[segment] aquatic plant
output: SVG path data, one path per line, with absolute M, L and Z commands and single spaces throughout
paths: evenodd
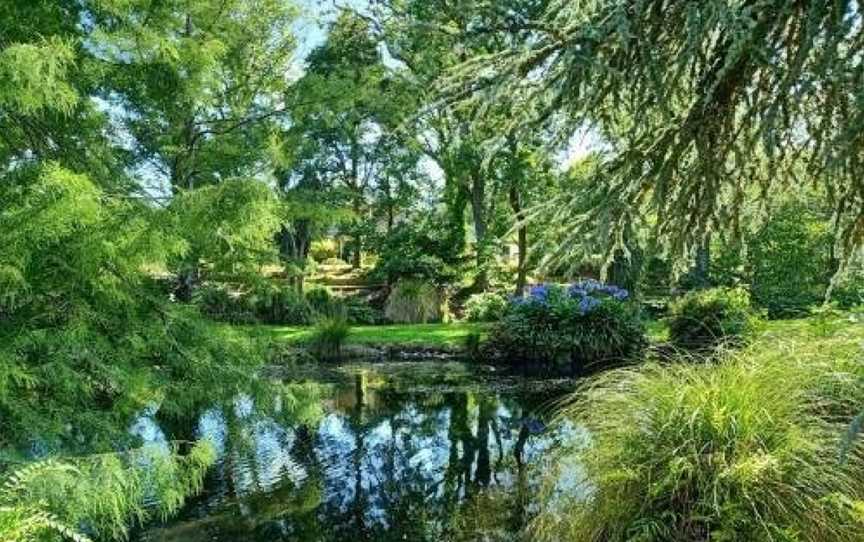
M 341 356 L 343 346 L 350 333 L 351 327 L 347 315 L 347 311 L 343 305 L 337 304 L 332 306 L 326 313 L 320 315 L 313 329 L 310 341 L 310 349 L 317 358 L 323 360 L 338 360 Z

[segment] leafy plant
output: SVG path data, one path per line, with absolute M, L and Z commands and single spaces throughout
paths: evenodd
M 465 303 L 464 310 L 465 319 L 471 322 L 493 322 L 501 319 L 507 310 L 508 302 L 505 296 L 499 293 L 487 292 L 486 293 L 474 294 L 469 297 Z
M 326 287 L 315 287 L 305 291 L 305 297 L 307 302 L 313 311 L 320 313 L 326 312 L 334 302 L 333 296 Z
M 669 329 L 671 342 L 681 348 L 693 350 L 709 350 L 724 346 L 739 346 L 748 340 L 755 331 L 759 319 L 751 308 L 749 294 L 743 288 L 714 288 L 703 290 L 696 290 L 688 293 L 670 305 Z
M 637 307 L 628 301 L 629 291 L 589 280 L 574 284 L 568 288 L 552 285 L 540 285 L 532 288 L 527 296 L 513 298 L 504 317 L 494 327 L 484 349 L 486 358 L 518 365 L 542 364 L 581 370 L 598 368 L 608 363 L 625 359 L 637 354 L 646 344 L 645 330 Z
M 822 219 L 802 204 L 787 204 L 776 211 L 762 228 L 753 235 L 748 243 L 749 263 L 751 270 L 751 292 L 754 303 L 766 309 L 770 317 L 787 317 L 804 315 L 814 306 L 821 305 L 833 271 L 831 257 L 833 242 L 828 219 Z
M 184 455 L 153 446 L 127 452 L 95 455 L 73 460 L 36 462 L 13 470 L 0 488 L 0 539 L 15 542 L 40 542 L 53 535 L 60 539 L 81 542 L 91 539 L 124 540 L 128 538 L 130 524 L 141 524 L 152 518 L 164 519 L 178 510 L 189 496 L 200 491 L 204 475 L 215 459 L 215 453 L 209 442 L 198 442 Z
M 298 294 L 292 287 L 267 280 L 257 280 L 245 287 L 239 286 L 233 292 L 228 285 L 207 284 L 198 289 L 192 299 L 203 313 L 219 321 L 247 324 L 256 322 L 260 323 L 290 325 L 304 325 L 312 322 L 313 310 L 306 298 Z

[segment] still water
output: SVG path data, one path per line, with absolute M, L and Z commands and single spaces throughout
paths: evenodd
M 139 542 L 260 541 L 516 540 L 518 532 L 536 511 L 541 474 L 553 448 L 580 438 L 579 431 L 565 423 L 550 423 L 556 407 L 575 388 L 572 380 L 545 381 L 499 376 L 493 372 L 456 363 L 415 362 L 347 365 L 284 381 L 282 393 L 275 399 L 262 402 L 242 395 L 229 404 L 202 409 L 189 431 L 214 443 L 219 459 L 205 481 L 204 493 L 190 501 L 178 517 L 135 535 Z M 155 416 L 145 415 L 132 429 L 150 443 L 166 442 L 178 436 Z

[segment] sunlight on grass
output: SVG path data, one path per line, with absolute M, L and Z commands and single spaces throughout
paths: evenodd
M 423 346 L 436 347 L 457 347 L 462 345 L 467 336 L 474 333 L 485 334 L 489 325 L 474 323 L 454 323 L 452 324 L 427 324 L 372 326 L 362 326 L 352 327 L 346 344 Z M 311 336 L 311 331 L 310 327 L 294 326 L 266 328 L 270 335 L 274 338 L 297 344 L 307 342 Z

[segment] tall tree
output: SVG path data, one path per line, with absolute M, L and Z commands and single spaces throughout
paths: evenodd
M 484 100 L 523 94 L 531 105 L 515 123 L 557 116 L 566 132 L 589 124 L 607 143 L 610 151 L 598 171 L 608 192 L 602 203 L 614 214 L 617 244 L 634 215 L 648 208 L 657 214 L 657 233 L 676 254 L 694 255 L 713 229 L 735 228 L 744 202 L 802 186 L 801 169 L 822 185 L 841 216 L 840 236 L 848 258 L 864 239 L 864 191 L 861 186 L 864 116 L 861 111 L 864 65 L 861 61 L 864 27 L 856 1 L 807 2 L 772 0 L 673 2 L 662 0 L 627 0 L 574 2 L 555 0 L 538 20 L 517 22 L 524 38 L 506 50 L 473 58 L 453 71 L 443 93 L 459 98 L 476 91 L 473 99 Z M 587 224 L 570 218 L 571 227 L 578 228 Z
M 432 91 L 437 80 L 448 70 L 476 55 L 491 54 L 504 48 L 514 39 L 509 33 L 513 21 L 531 18 L 542 9 L 546 2 L 538 0 L 498 2 L 473 1 L 456 4 L 444 1 L 415 1 L 375 0 L 372 4 L 372 17 L 390 55 L 398 61 L 418 96 L 423 97 L 413 130 L 425 153 L 438 164 L 451 197 L 448 201 L 461 205 L 468 204 L 473 230 L 476 269 L 475 288 L 481 290 L 487 287 L 496 237 L 492 224 L 497 211 L 507 193 L 506 183 L 496 173 L 492 160 L 512 149 L 506 145 L 489 145 L 500 133 L 506 108 L 488 109 L 482 106 L 445 109 L 429 107 L 437 97 Z M 464 208 L 455 208 L 455 215 L 464 212 Z
M 359 269 L 371 218 L 370 202 L 376 191 L 384 195 L 384 203 L 392 208 L 394 201 L 393 183 L 406 173 L 416 169 L 417 157 L 394 132 L 408 103 L 412 100 L 384 63 L 366 20 L 344 11 L 333 24 L 326 42 L 308 56 L 306 74 L 290 92 L 293 107 L 290 126 L 282 136 L 287 148 L 287 175 L 297 177 L 317 176 L 314 184 L 343 192 L 354 215 L 349 228 L 352 238 L 353 265 Z
M 267 139 L 275 124 L 286 112 L 282 97 L 288 82 L 295 42 L 291 27 L 296 10 L 292 3 L 281 0 L 171 0 L 159 2 L 136 0 L 122 2 L 100 0 L 94 5 L 93 15 L 99 26 L 94 49 L 107 68 L 109 82 L 102 89 L 103 100 L 123 111 L 120 120 L 127 130 L 137 167 L 160 174 L 174 191 L 193 188 L 235 176 L 249 176 L 266 169 L 264 162 Z

